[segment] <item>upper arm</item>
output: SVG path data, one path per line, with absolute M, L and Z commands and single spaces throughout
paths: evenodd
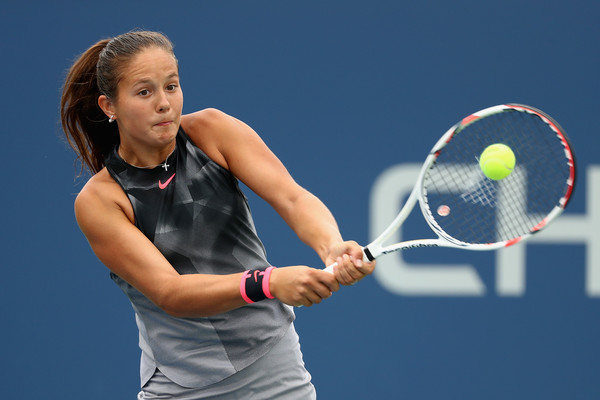
M 132 222 L 127 215 L 119 201 L 126 197 L 116 183 L 112 184 L 104 182 L 98 185 L 93 182 L 87 185 L 77 197 L 75 204 L 75 215 L 80 228 L 86 237 L 92 249 L 100 260 L 104 264 L 113 272 L 139 290 L 147 297 L 159 306 L 163 303 L 165 290 L 170 280 L 178 275 L 176 271 L 158 250 Z
M 194 142 L 206 152 L 209 157 L 230 171 L 241 181 L 257 194 L 268 202 L 280 213 L 285 213 L 286 208 L 301 196 L 309 193 L 296 183 L 283 164 L 251 127 L 239 120 L 217 110 L 209 109 L 187 116 L 182 121 L 182 125 Z
M 270 150 L 254 130 L 244 123 L 217 110 L 205 110 L 182 119 L 182 126 L 196 144 L 214 161 L 226 168 L 258 195 L 268 202 L 294 231 L 302 241 L 314 249 L 325 262 L 331 245 L 342 240 L 336 221 L 325 205 L 316 197 L 296 183 L 282 163 Z

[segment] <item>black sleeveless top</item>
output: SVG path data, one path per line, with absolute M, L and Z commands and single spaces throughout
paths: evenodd
M 237 179 L 228 171 L 214 162 L 190 140 L 186 133 L 180 128 L 176 141 L 176 148 L 164 163 L 152 169 L 145 169 L 132 166 L 119 157 L 116 148 L 108 156 L 105 163 L 109 173 L 123 188 L 133 207 L 136 225 L 154 244 L 180 274 L 233 274 L 249 269 L 269 266 L 264 247 L 257 235 L 246 198 L 239 188 Z M 133 287 L 116 275 L 111 273 L 113 279 L 129 298 L 136 313 L 136 320 L 140 333 L 142 385 L 158 367 L 169 379 L 185 387 L 203 387 L 219 381 L 251 364 L 267 352 L 285 332 L 294 318 L 292 309 L 276 300 L 262 301 L 212 317 L 200 318 L 175 318 L 165 313 Z

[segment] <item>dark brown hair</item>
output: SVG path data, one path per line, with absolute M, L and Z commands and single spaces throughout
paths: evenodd
M 101 40 L 89 48 L 74 62 L 67 75 L 63 89 L 61 101 L 61 122 L 68 141 L 76 153 L 81 164 L 93 173 L 99 172 L 104 166 L 104 158 L 120 141 L 117 123 L 110 123 L 98 104 L 99 95 L 104 95 L 111 99 L 115 99 L 124 66 L 142 50 L 154 46 L 159 47 L 173 54 L 173 46 L 169 39 L 161 33 L 145 31 L 132 31 L 110 39 Z

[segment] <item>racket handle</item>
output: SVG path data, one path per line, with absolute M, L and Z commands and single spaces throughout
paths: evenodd
M 365 262 L 369 262 L 373 260 L 367 256 L 367 252 L 369 252 L 370 255 L 370 251 L 366 248 L 368 247 L 364 247 L 363 250 L 363 261 Z M 324 267 L 324 271 L 328 272 L 332 274 L 333 274 L 334 270 L 334 267 L 337 266 L 337 262 L 335 262 L 325 268 Z
M 323 270 L 327 272 L 328 272 L 332 274 L 334 273 L 334 267 L 337 266 L 337 262 L 334 263 L 328 266 Z
M 337 262 L 335 262 L 325 268 L 324 267 L 324 271 L 328 272 L 332 274 L 334 273 L 334 267 L 338 266 L 337 265 Z M 365 252 L 366 247 L 364 248 L 363 249 L 363 261 L 368 262 L 370 261 Z M 299 306 L 296 307 L 299 308 L 304 307 L 301 305 Z

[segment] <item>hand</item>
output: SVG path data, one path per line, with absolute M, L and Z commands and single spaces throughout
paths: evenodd
M 331 246 L 329 253 L 326 259 L 326 265 L 337 264 L 334 268 L 334 275 L 338 282 L 343 285 L 353 285 L 366 276 L 372 273 L 375 267 L 375 261 L 369 262 L 363 261 L 363 251 L 361 246 L 357 243 L 353 241 L 344 241 Z
M 287 267 L 277 268 L 272 271 L 269 284 L 271 293 L 279 300 L 286 304 L 294 306 L 310 306 L 314 304 L 318 304 L 323 300 L 330 297 L 335 291 L 339 290 L 339 284 L 333 275 L 325 271 L 304 266 L 291 266 Z

